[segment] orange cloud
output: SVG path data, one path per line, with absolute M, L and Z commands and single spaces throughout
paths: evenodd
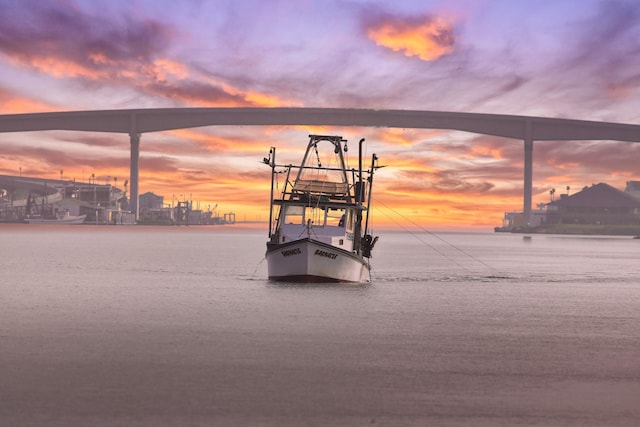
M 386 47 L 394 51 L 402 52 L 407 56 L 416 56 L 425 61 L 431 61 L 453 52 L 454 46 L 453 24 L 441 17 L 426 16 L 419 19 L 404 20 L 393 17 L 386 17 L 379 22 L 370 26 L 366 31 L 368 37 L 380 46 Z
M 203 80 L 212 86 L 221 88 L 226 93 L 235 100 L 227 106 L 244 106 L 249 105 L 259 107 L 277 107 L 281 106 L 296 107 L 302 106 L 302 104 L 294 100 L 286 99 L 273 95 L 257 92 L 243 90 L 225 82 L 211 77 L 207 77 Z M 213 106 L 223 106 L 217 100 Z M 243 102 L 238 103 L 239 99 Z
M 276 107 L 286 105 L 291 105 L 279 97 L 255 92 L 246 92 L 244 97 L 246 101 L 253 105 L 264 107 Z
M 176 61 L 166 58 L 161 58 L 163 59 L 158 59 L 153 62 L 154 69 L 154 73 L 158 80 L 166 80 L 168 75 L 172 75 L 179 79 L 185 79 L 189 74 L 187 66 Z
M 504 206 L 517 205 L 522 202 L 516 198 L 491 197 L 487 196 L 475 199 L 471 199 L 466 195 L 450 192 L 446 194 L 430 192 L 427 188 L 419 191 L 392 191 L 378 187 L 378 191 L 374 188 L 374 197 L 372 205 L 372 216 L 374 224 L 415 230 L 415 225 L 419 224 L 429 228 L 435 226 L 445 226 L 455 228 L 461 227 L 480 226 L 484 228 L 490 228 L 500 223 L 504 212 Z
M 384 129 L 381 129 L 376 137 L 380 139 L 384 143 L 395 146 L 406 147 L 412 146 L 426 139 L 433 138 L 441 134 L 443 132 L 439 130 L 409 129 L 388 128 Z
M 27 113 L 37 111 L 48 111 L 54 108 L 50 105 L 36 101 L 24 98 L 11 98 L 4 100 L 0 99 L 0 111 L 3 114 L 14 114 Z
M 202 151 L 209 152 L 223 152 L 227 153 L 234 152 L 249 152 L 261 154 L 269 148 L 265 145 L 256 144 L 256 140 L 239 137 L 224 137 L 210 134 L 203 130 L 191 129 L 178 129 L 166 133 L 174 135 L 179 138 L 198 144 Z M 167 149 L 177 153 L 184 153 L 184 148 L 174 144 L 173 146 L 167 147 L 162 146 L 162 150 L 166 152 Z
M 93 52 L 88 55 L 89 60 L 93 62 L 95 64 L 101 64 L 99 65 L 108 64 L 114 64 L 114 61 L 110 60 L 104 53 L 98 52 Z
M 502 159 L 504 158 L 501 147 L 496 147 L 477 145 L 473 145 L 470 149 L 469 158 L 485 158 L 489 157 L 495 159 Z
M 25 61 L 19 61 L 23 63 L 28 62 L 28 66 L 32 67 L 43 73 L 48 74 L 56 78 L 71 77 L 82 77 L 94 80 L 98 79 L 102 76 L 98 71 L 88 68 L 76 62 L 66 60 L 50 56 L 34 56 Z

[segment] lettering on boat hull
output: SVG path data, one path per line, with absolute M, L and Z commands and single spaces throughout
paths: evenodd
M 301 254 L 301 252 L 300 248 L 291 248 L 293 249 L 289 249 L 281 251 L 281 254 L 285 257 Z
M 315 255 L 328 258 L 331 259 L 336 259 L 338 255 L 337 254 L 326 251 L 320 249 L 316 249 L 315 253 L 313 254 Z

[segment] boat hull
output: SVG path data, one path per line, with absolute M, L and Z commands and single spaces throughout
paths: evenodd
M 60 218 L 45 219 L 43 218 L 26 218 L 25 221 L 30 224 L 60 224 L 71 225 L 82 224 L 87 216 L 85 214 L 80 216 L 68 216 Z
M 299 282 L 346 282 L 357 283 L 369 281 L 370 266 L 366 260 L 351 252 L 308 238 L 280 244 L 268 243 L 266 255 L 269 279 L 276 281 Z

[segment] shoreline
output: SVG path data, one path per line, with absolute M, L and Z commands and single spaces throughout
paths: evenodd
M 495 232 L 525 233 L 530 234 L 552 234 L 575 235 L 602 235 L 625 236 L 632 236 L 636 237 L 640 236 L 640 225 L 596 225 L 574 224 L 557 224 L 553 225 L 543 225 L 529 228 L 523 227 L 519 227 L 509 230 L 502 230 L 498 227 L 494 228 Z

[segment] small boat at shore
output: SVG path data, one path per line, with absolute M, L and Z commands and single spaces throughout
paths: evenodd
M 25 222 L 32 224 L 56 224 L 73 225 L 82 224 L 87 216 L 85 215 L 80 215 L 78 216 L 70 215 L 69 211 L 65 211 L 53 217 L 44 217 L 37 215 L 29 216 L 25 217 Z
M 42 197 L 41 203 L 36 203 L 36 199 L 33 195 L 29 194 L 27 199 L 26 210 L 27 214 L 24 218 L 24 222 L 31 224 L 60 224 L 71 225 L 82 224 L 87 216 L 85 215 L 71 215 L 68 209 L 64 209 L 60 210 L 46 203 L 46 198 Z
M 301 165 L 277 165 L 276 160 L 276 150 L 273 146 L 264 162 L 272 168 L 269 224 L 269 236 L 266 253 L 269 280 L 299 282 L 365 282 L 370 280 L 370 259 L 372 250 L 378 238 L 369 233 L 369 210 L 374 171 L 377 167 L 377 156 L 373 153 L 370 169 L 362 170 L 362 146 L 364 139 L 360 139 L 359 148 L 358 169 L 348 169 L 345 163 L 345 153 L 347 149 L 347 141 L 338 136 L 311 135 Z M 274 198 L 274 184 L 280 175 L 286 176 L 280 197 Z

